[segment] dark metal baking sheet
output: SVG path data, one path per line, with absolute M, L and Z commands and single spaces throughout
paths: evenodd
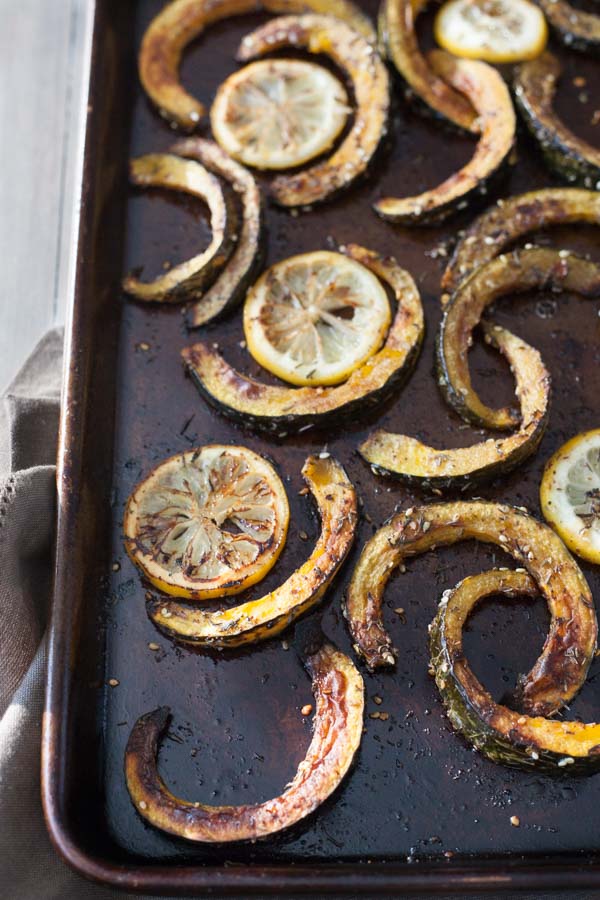
M 492 765 L 450 731 L 428 670 L 427 627 L 442 591 L 466 575 L 503 562 L 500 554 L 474 543 L 442 550 L 410 563 L 407 573 L 393 579 L 386 595 L 386 616 L 400 654 L 396 671 L 366 676 L 367 724 L 357 764 L 336 795 L 303 824 L 273 839 L 254 844 L 204 848 L 170 838 L 142 823 L 128 799 L 121 765 L 127 736 L 138 715 L 162 703 L 172 707 L 173 721 L 160 755 L 161 773 L 177 793 L 215 803 L 244 802 L 272 797 L 291 777 L 309 742 L 310 724 L 298 711 L 310 698 L 310 684 L 296 655 L 276 640 L 236 653 L 205 653 L 177 647 L 156 632 L 144 613 L 144 584 L 122 550 L 121 521 L 124 503 L 134 483 L 161 458 L 192 445 L 216 441 L 243 443 L 273 458 L 288 488 L 293 517 L 286 549 L 271 575 L 247 594 L 252 598 L 279 584 L 306 556 L 319 528 L 309 499 L 299 496 L 301 465 L 309 452 L 326 447 L 344 464 L 361 497 L 362 513 L 355 549 L 324 602 L 324 631 L 351 654 L 339 602 L 363 543 L 396 507 L 422 502 L 423 496 L 372 474 L 354 450 L 375 423 L 443 445 L 466 445 L 480 436 L 450 413 L 441 400 L 431 371 L 444 249 L 471 217 L 468 213 L 439 229 L 397 229 L 376 218 L 369 206 L 380 194 L 431 186 L 469 158 L 471 142 L 412 112 L 400 98 L 396 102 L 390 139 L 367 180 L 334 202 L 297 216 L 268 207 L 267 263 L 295 253 L 354 241 L 395 256 L 419 282 L 427 318 L 427 338 L 416 371 L 404 390 L 383 408 L 338 428 L 273 442 L 236 428 L 206 406 L 182 371 L 178 350 L 200 336 L 219 343 L 227 357 L 253 375 L 259 370 L 243 348 L 240 314 L 189 335 L 179 309 L 154 308 L 125 301 L 118 284 L 122 273 L 142 264 L 148 276 L 191 253 L 209 234 L 201 206 L 159 191 L 139 193 L 127 187 L 128 157 L 169 148 L 174 134 L 147 103 L 136 78 L 135 53 L 144 29 L 164 0 L 107 1 L 96 11 L 81 224 L 60 449 L 58 542 L 43 760 L 44 799 L 49 828 L 58 849 L 75 867 L 94 878 L 156 893 L 216 891 L 435 892 L 600 884 L 597 835 L 600 824 L 600 780 L 539 776 Z M 570 434 L 598 425 L 600 323 L 597 304 L 574 297 L 532 297 L 498 304 L 497 318 L 540 349 L 555 379 L 550 426 L 538 453 L 514 474 L 480 491 L 486 498 L 513 501 L 539 515 L 537 488 L 545 460 Z M 487 603 L 470 621 L 465 642 L 475 671 L 498 698 L 532 662 L 542 647 L 548 619 L 542 602 Z M 182 80 L 205 102 L 235 65 L 232 54 L 241 36 L 263 19 L 253 15 L 214 26 L 185 55 Z M 599 64 L 577 54 L 563 54 L 565 68 L 558 108 L 574 129 L 591 141 L 599 140 L 592 119 Z M 527 138 L 520 136 L 517 163 L 500 188 L 502 196 L 553 183 Z M 511 379 L 494 353 L 478 346 L 472 356 L 477 383 L 485 397 L 510 397 Z M 597 255 L 597 231 L 561 228 L 537 238 Z M 589 721 L 598 717 L 596 665 L 570 713 Z M 600 588 L 597 570 L 583 566 L 596 596 Z M 390 713 L 386 722 L 367 717 L 377 709 Z M 432 23 L 425 18 L 422 39 L 427 43 Z M 587 89 L 572 84 L 575 76 L 587 78 Z

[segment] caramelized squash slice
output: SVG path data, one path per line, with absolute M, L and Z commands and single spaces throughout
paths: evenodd
M 515 433 L 503 438 L 491 438 L 468 447 L 440 449 L 429 446 L 414 438 L 381 430 L 374 432 L 359 448 L 359 452 L 377 474 L 391 474 L 405 481 L 425 488 L 446 489 L 459 487 L 464 490 L 482 482 L 511 471 L 536 451 L 545 430 L 549 413 L 550 377 L 537 350 L 498 325 L 485 325 L 486 340 L 496 346 L 504 354 L 516 377 L 516 392 L 521 408 L 521 425 Z
M 409 99 L 418 98 L 427 110 L 452 123 L 460 129 L 477 133 L 479 128 L 475 111 L 467 98 L 447 82 L 431 65 L 429 60 L 424 57 L 419 48 L 415 27 L 416 18 L 427 4 L 427 0 L 384 0 L 379 17 L 379 33 L 380 43 L 406 85 L 406 92 Z
M 321 522 L 321 532 L 313 551 L 305 563 L 278 588 L 261 598 L 218 611 L 213 611 L 165 599 L 151 599 L 147 606 L 148 614 L 156 626 L 169 637 L 182 642 L 208 647 L 233 648 L 273 637 L 288 627 L 290 623 L 316 605 L 321 599 L 345 560 L 354 539 L 357 517 L 355 491 L 342 466 L 331 457 L 322 458 L 313 456 L 308 458 L 301 472 L 317 504 Z
M 463 168 L 436 187 L 416 196 L 400 198 L 388 197 L 378 200 L 374 206 L 375 211 L 386 220 L 402 224 L 429 224 L 441 222 L 454 212 L 466 207 L 469 203 L 487 193 L 493 180 L 500 175 L 509 158 L 515 141 L 516 119 L 509 92 L 500 74 L 489 64 L 473 60 L 458 59 L 443 51 L 430 52 L 428 57 L 433 67 L 449 84 L 468 98 L 477 112 L 480 135 L 473 157 Z
M 208 248 L 191 259 L 173 267 L 169 271 L 150 282 L 144 282 L 131 273 L 123 281 L 123 289 L 138 300 L 173 303 L 197 299 L 216 278 L 228 260 L 234 248 L 237 230 L 237 215 L 233 199 L 225 194 L 219 180 L 198 162 L 183 159 L 172 154 L 149 154 L 130 161 L 130 174 L 132 183 L 141 187 L 163 188 L 188 194 L 204 200 L 209 207 L 212 238 Z
M 493 570 L 466 578 L 453 590 L 444 595 L 430 630 L 431 663 L 437 685 L 452 726 L 480 751 L 494 762 L 556 773 L 562 771 L 569 774 L 588 774 L 600 769 L 600 723 L 583 723 L 579 721 L 552 720 L 540 715 L 523 715 L 495 702 L 473 673 L 464 654 L 462 642 L 462 632 L 468 616 L 481 600 L 491 595 L 502 594 L 506 597 L 535 596 L 538 592 L 536 583 L 525 573 Z M 548 674 L 560 679 L 560 669 Z M 577 644 L 570 644 L 576 660 Z
M 586 298 L 600 298 L 600 265 L 580 258 L 566 251 L 559 251 L 543 248 L 533 248 L 499 256 L 478 269 L 459 288 L 445 310 L 438 337 L 437 360 L 439 383 L 446 400 L 464 419 L 490 428 L 507 429 L 516 427 L 519 421 L 519 414 L 509 408 L 492 409 L 483 403 L 473 388 L 469 372 L 468 351 L 472 341 L 472 333 L 489 305 L 505 296 L 532 290 L 573 291 Z
M 199 327 L 226 313 L 240 302 L 262 263 L 263 216 L 260 189 L 253 175 L 244 167 L 231 158 L 214 142 L 199 138 L 187 138 L 176 143 L 171 151 L 180 156 L 196 160 L 228 183 L 231 189 L 238 195 L 241 208 L 241 220 L 236 237 L 235 247 L 223 271 L 219 273 L 215 281 L 192 307 L 188 317 L 190 327 Z
M 199 37 L 207 27 L 226 18 L 261 11 L 277 14 L 297 14 L 311 11 L 334 16 L 345 22 L 370 42 L 375 42 L 374 28 L 368 18 L 349 0 L 176 0 L 165 4 L 160 13 L 153 19 L 144 35 L 138 59 L 139 76 L 146 93 L 164 118 L 174 125 L 189 131 L 194 130 L 206 112 L 204 106 L 184 89 L 180 81 L 179 68 L 182 56 L 187 46 Z
M 212 806 L 179 798 L 168 789 L 158 771 L 157 759 L 160 742 L 169 724 L 170 710 L 165 706 L 141 716 L 134 725 L 125 751 L 125 772 L 127 787 L 134 806 L 143 819 L 156 828 L 189 841 L 204 843 L 219 843 L 253 840 L 277 833 L 299 822 L 319 807 L 340 785 L 352 764 L 362 738 L 364 701 L 364 685 L 360 674 L 348 657 L 331 645 L 326 644 L 306 659 L 306 667 L 311 678 L 316 707 L 312 740 L 294 778 L 281 795 L 262 803 L 225 806 Z
M 545 52 L 542 56 L 520 66 L 516 74 L 514 92 L 518 108 L 529 130 L 539 146 L 543 157 L 551 170 L 568 181 L 586 188 L 600 189 L 600 148 L 593 146 L 577 136 L 564 124 L 553 109 L 553 105 L 562 64 L 551 53 Z
M 582 52 L 598 55 L 600 48 L 600 16 L 575 7 L 564 0 L 537 0 L 552 28 L 557 36 L 567 48 L 578 50 Z
M 493 544 L 513 557 L 533 578 L 547 603 L 551 618 L 549 631 L 541 655 L 528 675 L 521 680 L 518 698 L 522 709 L 532 715 L 552 715 L 574 697 L 583 684 L 596 647 L 597 625 L 593 599 L 588 585 L 580 569 L 562 542 L 552 530 L 527 514 L 509 506 L 483 501 L 456 502 L 420 506 L 397 513 L 365 544 L 347 591 L 345 611 L 356 650 L 365 660 L 369 669 L 394 664 L 394 652 L 391 639 L 382 620 L 383 595 L 390 576 L 406 559 L 432 549 L 470 539 Z
M 184 365 L 198 388 L 207 401 L 226 416 L 254 428 L 283 436 L 292 431 L 327 425 L 336 420 L 348 420 L 362 406 L 371 407 L 389 397 L 407 375 L 416 360 L 422 341 L 424 330 L 423 310 L 418 290 L 411 276 L 391 258 L 384 258 L 355 244 L 340 249 L 353 259 L 363 264 L 389 285 L 398 303 L 397 311 L 383 348 L 353 372 L 345 383 L 330 387 L 306 387 L 298 388 L 269 385 L 247 377 L 233 369 L 211 344 L 198 343 L 182 351 Z
M 583 189 L 561 187 L 537 190 L 500 200 L 476 219 L 466 230 L 457 244 L 452 257 L 444 273 L 441 284 L 444 294 L 441 302 L 446 302 L 459 286 L 475 270 L 503 252 L 510 244 L 532 232 L 551 226 L 576 223 L 600 225 L 600 193 Z

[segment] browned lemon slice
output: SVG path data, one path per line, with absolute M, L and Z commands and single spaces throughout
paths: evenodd
M 550 459 L 546 465 L 540 488 L 541 507 L 545 518 L 572 551 L 581 557 L 594 563 L 600 563 L 600 428 L 577 435 L 560 448 Z
M 547 42 L 548 30 L 545 18 L 540 9 L 528 0 L 448 0 L 437 13 L 434 28 L 435 38 L 442 47 L 457 56 L 482 60 L 493 63 L 510 63 L 532 59 L 541 54 Z
M 376 276 L 363 265 L 339 253 L 328 251 L 317 251 L 292 257 L 274 265 L 262 275 L 247 295 L 244 310 L 244 330 L 249 351 L 261 366 L 287 382 L 298 385 L 330 385 L 340 383 L 380 348 L 391 320 L 390 307 L 385 290 Z
M 155 586 L 172 595 L 202 600 L 238 593 L 264 577 L 276 561 L 285 543 L 289 519 L 289 508 L 283 484 L 270 463 L 249 449 L 237 446 L 209 445 L 176 455 L 159 464 L 134 490 L 128 500 L 124 521 L 125 544 L 128 554 Z
M 271 59 L 251 63 L 228 78 L 219 88 L 211 110 L 211 124 L 214 136 L 223 149 L 233 157 L 246 165 L 261 169 L 284 169 L 305 163 L 329 149 L 344 127 L 349 110 L 347 94 L 341 82 L 322 66 L 304 61 L 288 59 Z

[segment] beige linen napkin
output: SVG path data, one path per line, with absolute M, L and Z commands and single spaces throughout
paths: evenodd
M 127 895 L 90 883 L 70 870 L 54 852 L 46 832 L 40 803 L 40 726 L 43 708 L 46 658 L 45 625 L 50 588 L 55 502 L 55 460 L 63 345 L 62 330 L 52 330 L 41 341 L 0 400 L 0 832 L 0 899 L 11 900 L 116 900 Z M 590 891 L 563 894 L 573 900 L 592 897 Z M 527 900 L 526 895 L 504 895 L 502 900 Z M 556 899 L 557 894 L 536 894 L 534 900 Z
M 63 346 L 62 331 L 55 329 L 43 338 L 0 400 L 0 832 L 0 897 L 6 900 L 102 900 L 125 896 L 118 892 L 89 883 L 71 871 L 54 852 L 46 832 L 40 801 L 40 727 L 43 707 L 46 658 L 45 624 L 50 591 L 55 505 L 55 462 Z

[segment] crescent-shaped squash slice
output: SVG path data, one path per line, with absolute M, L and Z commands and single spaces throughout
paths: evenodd
M 373 44 L 349 26 L 328 16 L 307 15 L 284 17 L 272 20 L 244 38 L 238 51 L 238 59 L 243 62 L 283 48 L 301 48 L 315 54 L 325 54 L 345 73 L 349 81 L 355 105 L 354 119 L 348 133 L 330 156 L 308 168 L 296 173 L 279 175 L 271 182 L 271 192 L 275 201 L 282 206 L 293 207 L 320 202 L 346 187 L 367 169 L 386 130 L 389 107 L 389 79 L 386 67 Z
M 456 125 L 460 129 L 477 133 L 479 129 L 475 111 L 467 98 L 448 84 L 435 70 L 421 52 L 418 43 L 415 27 L 416 18 L 427 4 L 427 0 L 384 0 L 379 17 L 379 32 L 380 42 L 387 55 L 406 84 L 406 92 L 409 99 L 418 98 L 422 103 L 424 108 Z
M 345 613 L 357 651 L 365 660 L 370 670 L 394 663 L 394 654 L 391 639 L 382 622 L 382 602 L 386 585 L 392 573 L 404 560 L 432 549 L 470 539 L 493 544 L 512 556 L 531 575 L 548 605 L 551 619 L 549 631 L 541 655 L 528 675 L 520 680 L 519 701 L 525 711 L 538 715 L 551 715 L 572 699 L 583 684 L 596 646 L 597 625 L 593 599 L 588 585 L 580 569 L 562 542 L 552 530 L 527 514 L 508 506 L 485 501 L 465 502 L 456 501 L 416 507 L 397 513 L 365 545 L 353 574 L 346 598 Z
M 495 702 L 473 673 L 464 654 L 462 643 L 462 630 L 469 615 L 481 599 L 493 595 L 512 597 L 519 595 L 534 596 L 538 593 L 536 584 L 524 573 L 493 570 L 466 578 L 455 589 L 443 595 L 437 615 L 430 628 L 431 665 L 449 719 L 453 727 L 486 756 L 496 763 L 554 772 L 564 769 L 569 774 L 587 774 L 600 769 L 600 723 L 585 724 L 579 721 L 552 720 L 544 717 L 523 715 Z M 558 669 L 554 676 L 561 677 Z
M 206 202 L 209 208 L 212 237 L 208 248 L 191 259 L 173 267 L 169 271 L 150 282 L 144 282 L 133 275 L 128 275 L 123 281 L 123 290 L 140 300 L 173 303 L 199 298 L 228 261 L 235 244 L 237 229 L 237 215 L 232 197 L 225 194 L 219 180 L 198 162 L 182 159 L 174 154 L 146 154 L 130 162 L 130 175 L 132 183 L 138 186 L 161 188 L 182 192 L 200 198 Z
M 577 136 L 564 124 L 553 109 L 553 104 L 561 71 L 561 64 L 551 53 L 545 52 L 541 57 L 520 65 L 516 74 L 514 92 L 518 108 L 529 130 L 536 141 L 549 168 L 554 172 L 568 181 L 587 188 L 600 189 L 600 148 L 593 146 Z
M 280 633 L 293 621 L 318 603 L 329 586 L 345 559 L 354 539 L 357 517 L 355 490 L 341 465 L 331 457 L 311 456 L 307 460 L 301 472 L 316 502 L 321 521 L 321 533 L 311 555 L 280 587 L 258 599 L 216 612 L 164 599 L 153 599 L 148 602 L 148 614 L 156 626 L 169 637 L 188 643 L 219 648 L 232 648 L 270 638 Z
M 508 437 L 485 440 L 469 447 L 440 449 L 429 446 L 414 438 L 381 430 L 374 432 L 359 448 L 359 452 L 377 474 L 391 474 L 403 480 L 426 488 L 445 489 L 459 487 L 464 490 L 512 470 L 535 452 L 542 438 L 548 419 L 550 392 L 550 377 L 543 363 L 539 352 L 511 333 L 497 325 L 485 324 L 486 340 L 502 351 L 516 378 L 516 392 L 521 408 L 521 423 L 519 429 Z
M 280 796 L 261 803 L 230 806 L 211 806 L 178 798 L 167 787 L 160 776 L 157 765 L 159 743 L 169 723 L 170 710 L 163 707 L 141 716 L 134 726 L 129 738 L 125 754 L 125 773 L 128 790 L 134 806 L 142 817 L 156 828 L 186 840 L 205 843 L 221 843 L 256 839 L 280 832 L 308 816 L 336 790 L 348 772 L 360 744 L 363 729 L 364 687 L 361 675 L 347 656 L 330 645 L 326 644 L 306 660 L 306 667 L 311 677 L 316 706 L 313 737 L 305 757 L 299 766 L 296 775 Z
M 500 200 L 476 219 L 467 229 L 457 244 L 452 257 L 443 275 L 441 285 L 445 293 L 441 301 L 445 303 L 463 281 L 477 268 L 500 254 L 506 247 L 527 234 L 549 226 L 577 223 L 584 224 L 600 225 L 600 193 L 583 189 L 561 187 L 537 190 Z
M 468 353 L 474 328 L 478 325 L 485 310 L 490 304 L 505 296 L 531 290 L 573 291 L 586 298 L 600 298 L 600 265 L 580 258 L 568 252 L 536 247 L 499 256 L 477 270 L 459 288 L 445 310 L 438 337 L 437 348 L 438 381 L 446 400 L 464 419 L 491 428 L 503 429 L 515 427 L 519 420 L 518 414 L 509 408 L 492 409 L 482 402 L 472 386 L 469 370 Z
M 480 135 L 473 157 L 464 167 L 436 187 L 416 196 L 401 198 L 386 197 L 376 202 L 374 208 L 379 215 L 388 220 L 403 224 L 430 224 L 442 221 L 455 211 L 465 208 L 471 201 L 487 193 L 492 180 L 500 174 L 510 155 L 515 142 L 516 118 L 509 92 L 500 74 L 489 64 L 474 60 L 458 59 L 443 51 L 437 50 L 430 53 L 428 57 L 433 67 L 449 84 L 468 98 L 477 112 Z
M 198 343 L 181 351 L 188 372 L 207 401 L 225 415 L 246 425 L 283 436 L 291 431 L 331 424 L 335 419 L 347 421 L 361 405 L 372 406 L 387 398 L 406 376 L 417 357 L 424 331 L 423 311 L 418 290 L 411 276 L 391 258 L 384 258 L 357 245 L 350 245 L 340 250 L 367 267 L 390 286 L 398 303 L 398 308 L 383 348 L 353 372 L 345 383 L 330 387 L 308 387 L 296 388 L 268 385 L 247 377 L 232 368 L 210 344 Z
M 208 26 L 221 20 L 239 15 L 263 11 L 276 14 L 298 14 L 310 11 L 334 16 L 346 22 L 367 40 L 375 42 L 375 33 L 370 20 L 349 0 L 175 0 L 165 4 L 160 13 L 153 19 L 144 35 L 138 59 L 139 76 L 146 93 L 164 118 L 173 124 L 187 130 L 194 130 L 205 113 L 205 107 L 184 89 L 179 79 L 179 68 L 183 52 Z
M 590 54 L 598 55 L 600 50 L 600 16 L 575 7 L 563 0 L 537 0 L 556 35 L 566 47 Z
M 260 190 L 255 178 L 246 168 L 232 159 L 214 142 L 199 138 L 189 138 L 177 142 L 172 148 L 172 152 L 180 156 L 196 160 L 227 182 L 239 198 L 241 209 L 241 224 L 233 252 L 225 267 L 210 287 L 192 307 L 188 316 L 191 327 L 198 327 L 211 321 L 233 308 L 242 298 L 247 288 L 260 267 L 262 260 L 263 215 Z

